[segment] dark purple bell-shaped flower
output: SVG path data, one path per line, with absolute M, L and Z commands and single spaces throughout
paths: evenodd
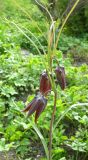
M 66 86 L 65 74 L 65 70 L 64 67 L 57 66 L 55 70 L 57 81 L 59 84 L 62 90 L 64 90 Z
M 33 100 L 29 103 L 28 104 L 24 110 L 23 111 L 23 112 L 27 112 L 28 110 L 28 116 L 30 116 L 35 112 L 36 112 L 35 115 L 35 122 L 36 124 L 37 120 L 42 112 L 46 106 L 47 104 L 47 100 L 43 95 L 39 94 L 35 96 Z
M 46 71 L 44 71 L 41 76 L 40 79 L 40 93 L 44 95 L 45 97 L 51 90 L 51 85 L 48 75 Z

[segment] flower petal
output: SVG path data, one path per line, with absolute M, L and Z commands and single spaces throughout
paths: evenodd
M 35 115 L 35 123 L 37 123 L 37 121 L 40 115 L 43 111 L 45 108 L 47 104 L 47 100 L 45 99 L 43 99 L 43 103 L 40 104 L 37 109 Z
M 65 75 L 65 71 L 64 67 L 62 67 L 58 66 L 55 70 L 56 75 L 57 79 L 58 82 L 62 90 L 64 90 L 66 86 Z
M 65 77 L 63 73 L 62 74 L 62 79 L 61 86 L 62 90 L 64 90 L 66 86 Z
M 35 100 L 33 104 L 28 113 L 28 116 L 32 115 L 37 109 L 40 105 L 43 105 L 42 96 L 41 95 L 37 95 Z
M 35 101 L 29 110 L 28 113 L 27 117 L 28 117 L 34 113 L 37 108 L 37 101 Z
M 49 91 L 50 93 L 51 90 L 51 85 L 50 81 L 46 72 L 44 71 L 41 76 L 40 81 L 40 91 L 43 95 L 47 95 Z
M 23 111 L 23 112 L 27 112 L 32 106 L 35 101 L 36 101 L 36 97 L 29 103 L 28 103 L 26 107 Z

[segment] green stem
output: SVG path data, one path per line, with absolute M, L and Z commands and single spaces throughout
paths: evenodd
M 81 0 L 76 0 L 76 1 L 72 8 L 66 17 L 62 25 L 57 37 L 56 41 L 55 48 L 57 48 L 58 42 L 63 29 L 68 19 L 72 13 L 79 2 Z
M 30 23 L 30 19 L 33 23 L 34 24 L 35 24 L 40 33 L 43 34 L 43 31 L 41 29 L 32 17 L 29 12 L 28 12 L 15 0 L 13 0 L 14 5 L 16 5 L 28 18 L 28 19 Z M 47 42 L 47 40 L 45 36 L 44 34 L 43 36 Z
M 57 92 L 55 92 L 54 99 L 54 106 L 51 119 L 50 126 L 49 140 L 49 160 L 52 160 L 52 135 L 53 127 L 54 119 L 56 108 L 57 94 Z

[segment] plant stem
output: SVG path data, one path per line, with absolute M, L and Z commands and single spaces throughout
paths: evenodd
M 60 36 L 65 25 L 68 19 L 76 7 L 80 0 L 76 0 L 76 1 L 69 12 L 65 19 L 63 23 L 57 36 L 55 47 L 56 48 L 57 48 L 58 42 L 60 38 Z
M 54 119 L 56 108 L 57 94 L 57 92 L 55 92 L 54 99 L 54 106 L 51 119 L 50 126 L 49 140 L 49 160 L 52 160 L 52 137 L 53 125 Z

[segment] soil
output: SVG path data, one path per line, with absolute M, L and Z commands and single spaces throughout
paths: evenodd
M 0 160 L 19 160 L 17 157 L 15 152 L 14 151 L 10 151 L 8 152 L 0 152 Z

